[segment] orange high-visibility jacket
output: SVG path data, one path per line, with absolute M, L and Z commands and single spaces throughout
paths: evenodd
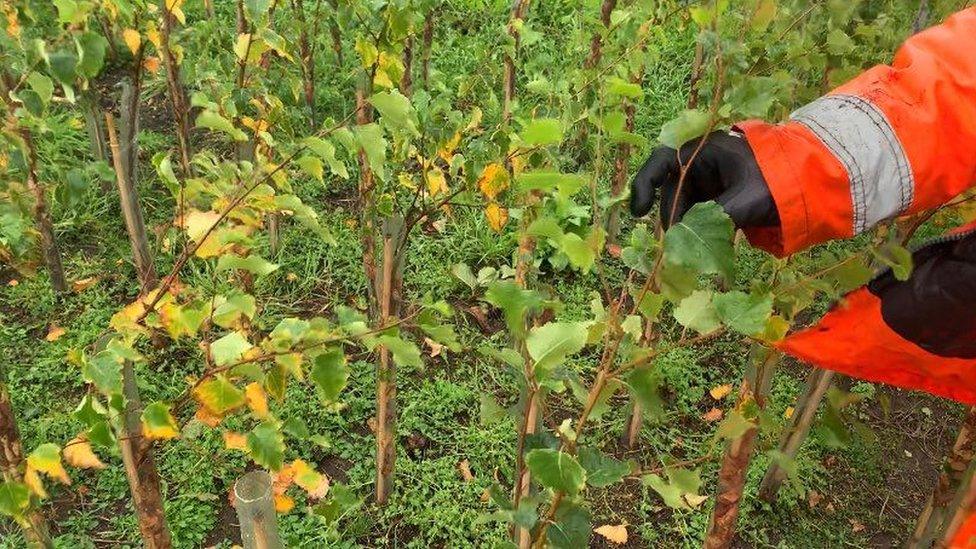
M 938 25 L 908 39 L 889 65 L 877 66 L 794 113 L 785 125 L 751 121 L 738 124 L 753 150 L 778 209 L 779 227 L 746 230 L 751 242 L 775 254 L 786 255 L 827 240 L 855 236 L 884 220 L 940 206 L 976 184 L 976 8 L 967 8 Z M 815 326 L 788 336 L 780 345 L 784 351 L 809 363 L 862 379 L 922 390 L 976 406 L 976 222 L 913 252 L 914 269 L 908 281 L 898 281 L 891 272 L 882 273 L 866 286 L 849 294 Z M 976 547 L 976 514 L 959 532 L 952 547 Z

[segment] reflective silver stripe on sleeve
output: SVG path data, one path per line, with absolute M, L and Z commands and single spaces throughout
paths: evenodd
M 905 152 L 885 114 L 868 100 L 850 95 L 830 95 L 821 98 L 797 110 L 791 115 L 791 119 L 806 126 L 822 141 L 844 167 L 848 175 L 853 208 L 853 233 L 858 234 L 882 221 L 904 212 L 912 202 L 914 191 L 914 178 Z

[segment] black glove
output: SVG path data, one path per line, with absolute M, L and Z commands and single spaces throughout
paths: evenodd
M 741 228 L 774 226 L 780 224 L 775 204 L 752 151 L 744 138 L 721 131 L 715 131 L 707 136 L 690 141 L 680 148 L 680 162 L 676 150 L 669 147 L 660 147 L 654 150 L 631 184 L 630 210 L 637 218 L 648 213 L 654 204 L 656 189 L 661 188 L 661 217 L 665 228 L 676 222 L 696 203 L 714 200 L 720 204 L 732 219 L 736 226 Z M 681 166 L 691 158 L 702 138 L 706 141 L 690 164 L 680 195 L 676 198 Z

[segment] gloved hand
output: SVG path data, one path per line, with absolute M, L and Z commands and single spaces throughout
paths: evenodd
M 775 204 L 752 151 L 745 138 L 722 131 L 715 131 L 705 137 L 693 140 L 680 147 L 680 158 L 674 148 L 660 147 L 654 150 L 631 184 L 630 210 L 637 218 L 648 213 L 653 206 L 657 189 L 661 188 L 661 205 L 660 214 L 665 228 L 676 222 L 696 203 L 714 200 L 721 205 L 739 228 L 778 226 L 779 219 Z M 691 158 L 701 139 L 707 140 L 690 165 L 679 196 L 675 197 L 680 176 L 680 167 Z M 675 214 L 671 220 L 672 207 Z

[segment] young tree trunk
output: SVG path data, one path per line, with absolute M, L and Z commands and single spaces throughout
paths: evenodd
M 946 511 L 946 519 L 937 537 L 934 547 L 938 549 L 957 549 L 953 542 L 959 530 L 967 520 L 971 519 L 976 513 L 976 482 L 974 482 L 974 473 L 976 473 L 976 462 L 972 462 L 964 474 L 962 482 Z
M 167 549 L 173 546 L 165 515 L 159 475 L 157 471 L 152 450 L 152 443 L 143 437 L 141 424 L 142 404 L 136 381 L 133 364 L 127 360 L 122 366 L 123 380 L 123 395 L 125 399 L 124 416 L 118 426 L 119 435 L 118 440 L 141 535 L 146 549 Z
M 435 15 L 432 9 L 427 15 L 424 22 L 423 37 L 423 47 L 421 72 L 424 89 L 429 89 L 430 63 L 432 52 L 432 48 L 434 28 L 434 21 Z
M 6 386 L 6 370 L 0 365 L 0 470 L 3 482 L 15 482 L 19 483 L 23 481 L 22 469 L 24 460 L 22 445 L 9 393 Z M 37 501 L 32 496 L 31 507 L 25 515 L 21 525 L 25 539 L 29 547 L 36 548 L 53 548 L 46 521 L 40 510 L 36 508 Z
M 699 101 L 699 95 L 698 84 L 703 73 L 704 57 L 704 50 L 702 42 L 698 41 L 695 47 L 694 58 L 689 81 L 689 96 L 687 104 L 687 109 L 693 109 L 697 108 Z
M 113 38 L 114 35 L 110 21 L 99 13 L 96 17 L 101 31 L 108 44 L 110 59 L 114 60 L 118 58 L 118 51 Z
M 617 147 L 614 165 L 614 171 L 611 186 L 611 197 L 615 198 L 619 196 L 626 190 L 629 179 L 629 163 L 631 152 L 631 146 L 626 143 L 620 143 Z M 611 205 L 607 214 L 607 242 L 613 244 L 617 243 L 620 230 L 620 216 L 622 204 L 618 202 Z M 635 121 L 635 106 L 630 100 L 624 100 L 625 124 L 625 131 L 633 133 Z M 639 82 L 641 76 L 635 76 L 634 81 Z
M 34 206 L 33 211 L 35 222 L 41 237 L 41 246 L 50 275 L 53 289 L 58 293 L 62 294 L 67 293 L 68 289 L 60 252 L 49 211 L 46 204 L 45 190 L 42 184 L 38 181 L 36 167 L 37 162 L 36 153 L 30 130 L 25 128 L 20 130 L 21 135 L 26 147 L 27 185 L 34 198 Z
M 591 43 L 590 52 L 584 64 L 584 68 L 591 69 L 597 66 L 602 57 L 603 35 L 598 32 L 591 37 Z M 609 29 L 611 15 L 617 4 L 617 0 L 603 0 L 601 7 L 601 21 L 602 25 L 605 29 Z
M 207 16 L 209 19 L 213 20 L 215 16 L 215 12 L 214 7 L 213 0 L 204 0 L 204 4 Z
M 935 488 L 919 518 L 912 536 L 905 546 L 910 549 L 926 549 L 930 548 L 939 531 L 947 522 L 950 504 L 966 480 L 966 473 L 972 463 L 976 446 L 976 407 L 969 410 L 963 420 L 959 433 L 943 467 Z
M 244 0 L 237 0 L 236 5 L 236 31 L 237 35 L 243 34 L 247 32 L 248 27 L 245 13 L 244 4 Z
M 189 109 L 184 88 L 181 79 L 180 70 L 175 57 L 170 47 L 170 40 L 174 16 L 166 7 L 168 2 L 164 0 L 161 4 L 162 20 L 162 28 L 160 34 L 160 54 L 166 71 L 168 92 L 175 122 L 181 166 L 184 176 L 190 177 L 193 173 L 190 162 L 193 155 L 189 137 Z
M 303 87 L 306 105 L 309 112 L 309 128 L 314 131 L 316 126 L 315 105 L 315 82 L 313 50 L 309 39 L 308 30 L 308 23 L 305 17 L 303 0 L 295 0 L 294 5 L 301 29 L 299 36 L 299 50 L 303 80 Z
M 150 249 L 141 208 L 134 181 L 129 180 L 122 160 L 123 156 L 117 138 L 113 114 L 106 112 L 105 118 L 112 154 L 113 165 L 115 170 L 121 206 L 133 255 L 134 262 L 142 290 L 144 294 L 150 291 L 157 285 L 158 279 Z
M 783 434 L 779 447 L 779 451 L 790 459 L 794 459 L 807 436 L 818 411 L 819 405 L 832 383 L 834 375 L 830 370 L 813 369 L 808 376 L 804 392 L 797 400 L 794 410 L 790 427 Z M 771 503 L 775 500 L 778 491 L 786 477 L 786 472 L 777 462 L 771 462 L 759 487 L 759 498 Z
M 639 402 L 633 399 L 631 414 L 627 424 L 627 428 L 622 441 L 623 445 L 628 449 L 632 449 L 636 446 L 643 420 L 642 416 L 643 412 Z
M 405 97 L 410 97 L 412 93 L 413 77 L 412 79 L 413 61 L 413 47 L 414 39 L 412 35 L 406 38 L 404 47 L 403 58 L 404 71 L 400 83 L 400 91 Z
M 725 549 L 730 547 L 734 537 L 737 517 L 750 462 L 758 434 L 758 424 L 754 422 L 753 426 L 739 437 L 731 441 L 727 447 L 720 467 L 718 484 L 709 527 L 703 545 L 704 549 Z M 754 401 L 760 410 L 764 408 L 769 385 L 775 366 L 781 355 L 775 350 L 758 347 L 752 350 L 752 362 L 740 387 L 737 410 L 750 401 Z
M 508 33 L 514 43 L 513 47 L 514 53 L 510 53 L 506 52 L 504 59 L 503 90 L 503 122 L 508 123 L 511 118 L 512 101 L 514 101 L 516 81 L 515 56 L 518 50 L 520 39 L 520 34 L 517 28 L 514 24 L 514 20 L 523 19 L 530 0 L 513 0 L 508 27 Z

